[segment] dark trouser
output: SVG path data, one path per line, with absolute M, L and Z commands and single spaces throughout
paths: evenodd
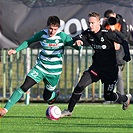
M 28 76 L 27 76 L 23 84 L 20 88 L 25 92 L 27 92 L 29 88 L 30 88 L 34 85 L 38 83 L 30 77 Z M 52 91 L 50 91 L 45 88 L 43 93 L 43 97 L 46 102 L 48 99 L 50 99 L 51 95 L 52 95 Z
M 117 91 L 121 93 L 120 94 L 124 95 L 125 94 L 124 91 L 124 86 L 123 75 L 123 71 L 124 65 L 119 66 L 118 64 L 118 70 L 119 68 L 118 75 L 118 80 L 117 87 Z
M 94 81 L 93 80 L 91 76 L 89 71 L 85 71 L 82 76 L 79 82 L 75 88 L 73 93 L 72 94 L 72 95 L 69 102 L 68 109 L 71 113 L 72 112 L 76 104 L 80 98 L 81 95 L 83 90 L 89 85 L 94 82 L 96 82 L 96 77 Z M 106 101 L 113 101 L 120 102 L 120 101 L 124 102 L 128 99 L 127 98 L 124 94 L 123 96 L 118 93 L 114 93 L 113 91 L 117 81 L 114 81 L 112 84 L 104 83 L 104 97 Z M 97 81 L 101 79 L 98 76 Z

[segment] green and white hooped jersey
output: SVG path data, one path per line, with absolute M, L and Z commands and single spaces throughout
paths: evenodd
M 43 32 L 44 33 L 40 38 L 41 41 L 40 41 L 42 48 L 41 52 L 40 52 L 38 57 L 37 60 L 37 65 L 36 67 L 41 71 L 46 74 L 59 75 L 62 73 L 63 53 L 64 55 L 64 46 L 72 46 L 74 42 L 73 42 L 72 38 L 63 32 L 62 32 L 58 30 L 56 34 L 57 35 L 55 35 L 51 37 L 48 36 L 48 30 L 46 29 L 44 29 Z
M 70 46 L 78 50 L 82 49 L 81 48 L 81 46 L 73 46 L 74 42 L 72 38 L 70 36 L 63 32 L 59 30 L 58 30 L 54 36 L 50 37 L 49 37 L 48 33 L 48 29 L 45 29 L 38 32 L 33 36 L 29 39 L 25 41 L 21 44 L 20 45 L 16 50 L 18 52 L 26 48 L 31 44 L 39 41 L 41 43 L 42 49 L 37 58 L 35 67 L 45 74 L 54 75 L 60 75 L 62 71 L 62 67 L 64 51 L 64 47 L 66 46 Z

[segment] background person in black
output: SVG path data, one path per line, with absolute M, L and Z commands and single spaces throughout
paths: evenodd
M 111 10 L 106 10 L 104 14 L 104 21 L 103 26 L 108 29 L 113 31 L 124 39 L 127 39 L 127 24 L 123 21 L 123 17 L 119 14 L 117 14 Z M 123 74 L 123 70 L 125 65 L 125 61 L 123 60 L 124 54 L 123 46 L 117 43 L 114 43 L 115 48 L 116 52 L 116 55 L 118 67 L 119 71 L 118 69 L 118 82 L 116 86 L 117 86 L 116 90 L 119 92 L 121 92 L 119 93 L 123 95 L 125 94 L 124 91 L 124 87 Z M 113 22 L 113 17 L 114 19 L 114 24 L 112 23 L 111 25 L 111 22 Z M 112 20 L 112 21 L 109 22 L 109 20 Z
M 114 41 L 123 45 L 125 54 L 124 59 L 126 61 L 130 61 L 130 56 L 128 44 L 126 41 L 121 38 L 116 34 L 110 30 L 103 29 L 100 24 L 100 15 L 96 12 L 90 12 L 88 16 L 89 16 L 89 29 L 86 30 L 79 35 L 74 38 L 76 46 L 77 45 L 83 44 L 83 46 L 87 46 L 90 45 L 94 49 L 93 62 L 89 69 L 85 71 L 84 72 L 81 78 L 76 87 L 75 87 L 69 102 L 67 110 L 62 111 L 61 117 L 67 116 L 71 116 L 73 110 L 81 95 L 83 90 L 89 85 L 94 82 L 101 80 L 104 85 L 104 97 L 106 101 L 117 101 L 115 102 L 122 101 L 123 105 L 122 109 L 125 110 L 127 109 L 130 102 L 131 96 L 132 98 L 131 94 L 123 95 L 116 93 L 113 92 L 116 82 L 117 84 L 118 72 L 118 68 L 116 60 L 116 55 L 114 45 Z M 89 43 L 83 43 L 87 41 Z

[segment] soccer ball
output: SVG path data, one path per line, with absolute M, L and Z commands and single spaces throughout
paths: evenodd
M 59 107 L 57 106 L 49 106 L 46 111 L 46 117 L 50 120 L 59 120 L 59 119 L 61 115 L 61 111 Z

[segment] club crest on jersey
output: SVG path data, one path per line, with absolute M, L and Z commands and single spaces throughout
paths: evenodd
M 101 42 L 104 42 L 104 38 L 102 36 L 101 38 Z
M 59 43 L 59 40 L 57 39 L 56 38 L 55 43 Z

